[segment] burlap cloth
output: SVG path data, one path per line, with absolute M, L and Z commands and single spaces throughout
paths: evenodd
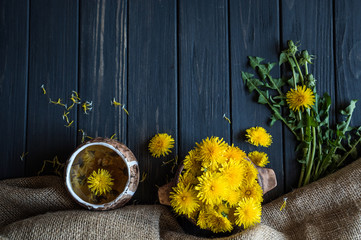
M 174 218 L 172 212 L 166 207 L 158 205 L 131 205 L 115 210 L 100 212 L 89 211 L 81 208 L 69 197 L 65 189 L 61 178 L 52 176 L 14 179 L 0 181 L 0 239 L 140 239 L 202 239 L 185 233 Z M 303 188 L 298 189 L 263 206 L 262 222 L 256 226 L 222 239 L 361 239 L 361 159 L 333 174 Z M 286 208 L 280 211 L 284 196 L 288 198 Z

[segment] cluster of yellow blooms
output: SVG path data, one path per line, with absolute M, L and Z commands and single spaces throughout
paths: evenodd
M 190 151 L 184 160 L 184 168 L 180 177 L 177 185 L 170 194 L 171 205 L 177 214 L 184 215 L 193 220 L 202 229 L 209 229 L 215 233 L 231 231 L 235 225 L 246 228 L 260 222 L 261 218 L 261 203 L 263 200 L 263 193 L 261 188 L 257 181 L 257 170 L 254 165 L 247 157 L 246 153 L 232 144 L 231 146 L 217 137 L 212 137 L 203 140 L 201 143 L 197 143 L 195 148 Z M 268 156 L 255 151 L 251 155 L 265 166 L 268 160 Z

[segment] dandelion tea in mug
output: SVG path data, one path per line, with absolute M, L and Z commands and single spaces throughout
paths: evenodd
M 117 196 L 123 192 L 128 180 L 128 170 L 123 158 L 110 148 L 100 145 L 91 145 L 82 150 L 76 157 L 73 162 L 70 172 L 70 177 L 72 188 L 78 197 L 87 202 L 94 204 L 104 204 L 113 201 Z

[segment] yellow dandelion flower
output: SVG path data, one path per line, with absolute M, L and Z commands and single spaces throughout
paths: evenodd
M 205 210 L 201 210 L 199 213 L 198 217 L 197 224 L 201 229 L 207 229 L 209 227 L 208 224 L 208 215 Z
M 306 108 L 310 108 L 314 105 L 315 101 L 315 97 L 313 92 L 309 87 L 308 89 L 305 85 L 303 86 L 298 86 L 297 89 L 292 89 L 286 93 L 286 100 L 289 105 L 289 108 L 294 111 L 304 110 Z
M 250 184 L 251 183 L 257 179 L 258 172 L 254 165 L 253 165 L 251 161 L 245 160 L 241 163 L 243 164 L 244 172 L 244 179 L 246 184 Z
M 213 210 L 214 210 L 218 213 L 224 215 L 228 215 L 229 211 L 229 208 L 223 203 L 216 205 L 213 206 Z
M 189 170 L 193 175 L 197 175 L 200 171 L 201 167 L 201 162 L 197 159 L 199 159 L 197 154 L 197 150 L 193 149 L 194 150 L 189 151 L 187 156 L 185 158 L 183 162 L 184 166 L 184 169 Z
M 222 203 L 221 202 L 225 195 L 226 196 L 228 191 L 227 186 L 225 182 L 219 173 L 211 173 L 207 170 L 202 176 L 198 177 L 199 183 L 195 188 L 195 190 L 199 191 L 197 197 L 204 203 L 212 205 L 218 204 Z
M 229 192 L 225 199 L 223 200 L 226 200 L 231 207 L 233 207 L 237 205 L 241 199 L 241 197 L 239 189 L 235 190 L 233 190 L 229 191 Z
M 153 157 L 159 158 L 160 156 L 164 156 L 168 155 L 171 151 L 170 149 L 174 147 L 174 139 L 169 135 L 165 133 L 160 133 L 162 134 L 157 134 L 151 139 L 149 144 L 148 146 L 149 150 Z
M 191 217 L 194 212 L 199 208 L 199 205 L 198 200 L 196 196 L 197 194 L 195 190 L 190 187 L 190 185 L 186 186 L 183 185 L 178 183 L 176 187 L 173 188 L 173 192 L 170 193 L 170 201 L 171 205 L 177 214 L 184 214 L 188 216 L 189 217 Z
M 225 158 L 223 155 L 227 149 L 228 145 L 228 144 L 223 141 L 223 138 L 221 139 L 212 136 L 211 138 L 203 139 L 201 143 L 200 144 L 196 144 L 199 150 L 199 156 L 205 164 L 205 165 L 212 166 L 210 165 L 215 165 L 218 163 L 222 163 Z
M 244 184 L 240 189 L 240 197 L 243 198 L 252 198 L 258 202 L 262 202 L 263 200 L 263 191 L 261 187 L 256 180 L 249 184 Z
M 113 187 L 111 187 L 114 183 L 110 173 L 107 170 L 103 169 L 98 169 L 98 172 L 94 171 L 93 172 L 87 179 L 88 187 L 92 193 L 93 193 L 98 196 L 106 193 L 111 191 Z
M 244 176 L 244 165 L 239 162 L 233 161 L 230 162 L 222 164 L 222 167 L 219 169 L 222 174 L 222 175 L 230 188 L 231 189 L 235 189 L 239 187 L 242 183 Z
M 266 153 L 257 151 L 253 151 L 248 154 L 249 159 L 256 165 L 260 167 L 264 167 L 269 163 L 268 156 Z
M 251 144 L 257 146 L 269 147 L 271 145 L 272 141 L 272 136 L 262 127 L 253 127 L 248 129 L 247 128 L 246 133 L 247 141 Z
M 261 219 L 261 203 L 251 198 L 247 199 L 245 198 L 240 201 L 240 202 L 237 208 L 236 207 L 235 215 L 236 221 L 235 221 L 238 226 L 243 226 L 245 229 L 256 224 L 256 223 L 260 223 Z
M 212 211 L 211 214 L 208 215 L 208 219 L 210 228 L 214 233 L 225 232 L 229 232 L 233 230 L 233 228 L 232 224 L 229 219 L 225 216 L 214 211 Z
M 183 184 L 185 185 L 183 186 L 192 185 L 197 185 L 199 182 L 196 176 L 197 175 L 192 174 L 188 169 L 186 172 L 182 173 L 182 175 L 180 175 L 179 182 Z
M 237 147 L 232 144 L 230 147 L 229 145 L 224 155 L 224 157 L 228 160 L 232 159 L 237 160 L 244 159 L 246 157 L 246 153 Z

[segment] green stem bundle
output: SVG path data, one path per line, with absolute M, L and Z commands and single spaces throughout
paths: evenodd
M 259 57 L 249 57 L 251 66 L 259 75 L 261 79 L 255 78 L 253 74 L 242 72 L 242 78 L 250 92 L 257 91 L 259 103 L 268 105 L 273 114 L 271 118 L 271 126 L 276 120 L 281 120 L 293 134 L 299 143 L 298 147 L 299 161 L 302 164 L 298 186 L 301 187 L 326 175 L 338 169 L 343 165 L 350 155 L 357 156 L 357 147 L 361 142 L 361 128 L 354 128 L 350 127 L 350 123 L 356 100 L 352 100 L 347 108 L 340 113 L 345 116 L 346 120 L 336 125 L 336 129 L 331 129 L 329 125 L 329 113 L 331 102 L 330 98 L 326 93 L 322 98 L 316 93 L 315 80 L 311 73 L 309 74 L 308 64 L 312 64 L 313 56 L 308 54 L 306 50 L 299 53 L 298 48 L 292 41 L 288 41 L 288 48 L 281 52 L 279 65 L 286 63 L 290 68 L 292 79 L 282 78 L 276 79 L 272 78 L 270 72 L 275 63 L 262 64 L 263 59 Z M 288 93 L 284 94 L 282 90 L 288 89 L 287 85 L 300 95 L 299 102 L 300 108 L 295 109 L 288 105 Z M 308 97 L 308 103 L 302 106 L 302 101 L 307 102 Z M 273 91 L 277 95 L 270 95 Z M 306 100 L 302 99 L 302 93 L 303 95 Z M 315 98 L 311 102 L 310 98 Z

